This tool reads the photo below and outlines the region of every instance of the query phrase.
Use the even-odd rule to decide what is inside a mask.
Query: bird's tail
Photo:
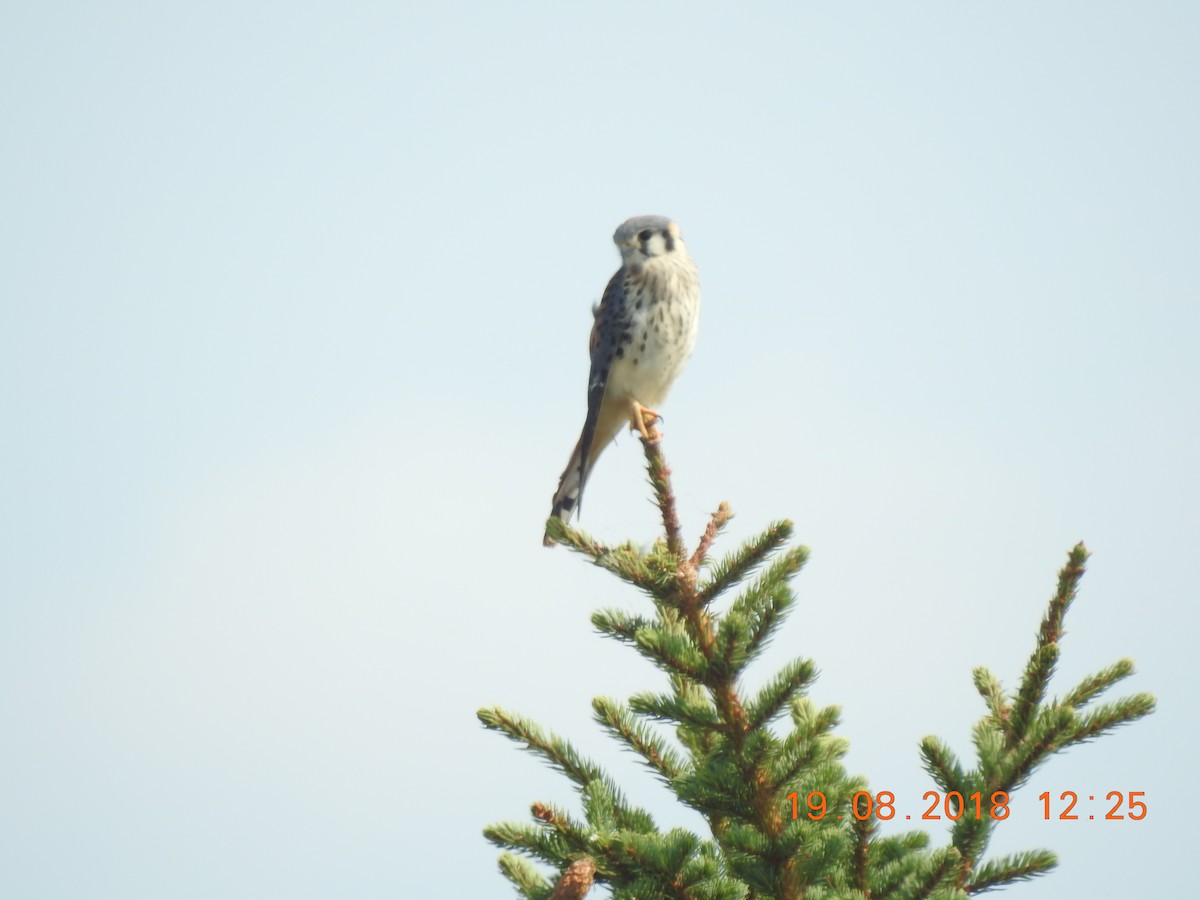
[[[612,441],[626,420],[625,408],[614,404],[604,404],[598,413],[593,427],[586,426],[560,479],[559,485],[553,497],[551,515],[567,522],[578,512],[583,489],[599,456]],[[581,466],[582,441],[590,437],[590,448],[585,463]],[[545,546],[551,546],[556,542],[546,533],[543,542]]]
[[[551,515],[567,523],[578,508],[583,488],[595,458],[589,460],[585,470],[581,471],[581,451],[583,438],[581,436],[560,479],[559,485],[553,497]],[[553,546],[555,542],[548,532],[543,539],[544,546]]]

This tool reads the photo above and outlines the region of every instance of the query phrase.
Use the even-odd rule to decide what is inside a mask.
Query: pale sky
[[[1154,691],[1156,715],[1052,762],[1019,793],[991,851],[1049,847],[1062,857],[1056,873],[1003,895],[1025,898],[1168,896],[1184,882],[1194,820],[1196,574],[1200,364],[1200,7],[1186,2],[719,4],[612,3],[8,4],[0,12],[0,723],[0,895],[16,898],[469,898],[513,896],[480,832],[490,821],[527,819],[534,800],[579,807],[569,781],[477,723],[475,709],[496,703],[532,717],[602,763],[663,826],[702,826],[591,722],[590,699],[663,688],[664,678],[632,651],[595,635],[588,618],[600,606],[646,611],[640,595],[540,537],[555,482],[583,423],[590,309],[619,260],[610,233],[629,215],[675,217],[702,272],[703,304],[697,351],[662,412],[686,530],[694,536],[721,499],[738,512],[724,549],[784,516],[813,556],[794,584],[801,600],[750,681],[801,655],[820,666],[814,700],[842,705],[849,767],[916,813],[928,788],[916,744],[932,732],[968,754],[970,727],[984,712],[969,675],[981,663],[1015,685],[1066,552],[1081,538],[1095,554],[1068,623],[1056,692],[1126,655],[1139,669],[1113,696]],[[637,442],[624,435],[602,460],[584,497],[582,526],[602,540],[650,542],[656,533]],[[1146,821],[1042,822],[1038,793],[1146,793]]]

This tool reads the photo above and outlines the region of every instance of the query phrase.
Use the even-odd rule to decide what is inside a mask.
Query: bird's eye
[[[638,236],[641,242],[645,242],[649,241],[652,236],[653,232],[647,229],[640,232]]]

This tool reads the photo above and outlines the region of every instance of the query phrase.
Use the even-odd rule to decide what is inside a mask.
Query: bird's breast
[[[627,319],[621,334],[609,379],[609,392],[634,398],[644,406],[653,407],[661,403],[691,354],[697,334],[699,301],[699,289],[693,270],[677,270],[673,267],[660,273],[643,272],[639,282],[627,296]]]

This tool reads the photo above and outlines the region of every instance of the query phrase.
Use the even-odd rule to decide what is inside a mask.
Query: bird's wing
[[[590,459],[594,457],[592,443],[594,439],[612,365],[616,356],[616,351],[628,317],[625,286],[625,270],[623,266],[610,279],[600,303],[593,308],[594,321],[589,343],[591,358],[588,387],[588,410],[581,437],[579,469],[581,480],[585,480]]]

